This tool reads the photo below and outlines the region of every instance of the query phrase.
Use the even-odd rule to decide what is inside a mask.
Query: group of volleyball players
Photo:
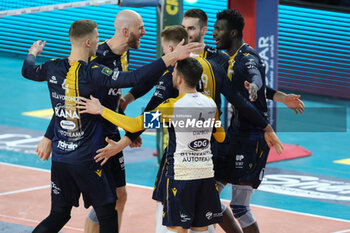
[[[36,81],[47,81],[54,113],[44,138],[37,147],[38,156],[46,161],[52,151],[51,188],[52,205],[49,216],[36,227],[34,232],[58,232],[69,219],[72,206],[78,206],[79,194],[83,194],[85,207],[94,206],[85,223],[85,232],[118,232],[126,199],[124,160],[122,150],[127,146],[141,146],[140,134],[144,131],[142,116],[134,119],[121,115],[128,104],[140,97],[156,86],[156,90],[145,110],[160,114],[160,118],[168,124],[168,143],[158,173],[153,197],[158,203],[156,232],[211,232],[215,232],[214,224],[219,223],[225,232],[260,232],[257,223],[249,206],[252,193],[260,184],[270,147],[274,147],[279,154],[284,148],[267,120],[266,98],[282,102],[295,111],[302,113],[304,106],[299,96],[276,91],[265,85],[265,66],[257,52],[243,41],[244,18],[237,10],[224,10],[218,13],[213,33],[216,48],[204,45],[204,36],[207,31],[208,16],[201,9],[191,9],[185,12],[182,25],[169,27],[163,30],[161,40],[164,56],[154,62],[132,72],[128,71],[128,48],[139,49],[141,37],[146,33],[141,16],[136,11],[124,10],[118,13],[115,20],[115,33],[112,38],[98,45],[97,23],[90,20],[78,20],[72,24],[69,33],[72,46],[69,58],[49,61],[39,66],[35,66],[35,58],[43,49],[45,42],[37,41],[30,49],[22,70],[23,76]],[[220,126],[205,128],[196,126],[183,129],[171,122],[185,120],[183,116],[199,121],[214,120],[220,123],[221,93],[233,107],[233,114],[226,134]],[[219,194],[227,183],[232,185],[231,211],[219,202]],[[133,86],[132,90],[122,97],[120,88]],[[122,139],[116,125],[129,131]]]

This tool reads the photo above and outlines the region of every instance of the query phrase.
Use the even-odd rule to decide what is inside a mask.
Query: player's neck
[[[196,88],[194,88],[188,87],[184,85],[181,85],[179,88],[179,95],[190,93],[197,93],[197,92]]]
[[[69,58],[68,56],[69,62],[80,61],[78,60],[85,61],[87,63],[89,59],[89,52],[88,50],[77,47],[73,47],[72,45],[72,49]]]
[[[112,38],[107,41],[107,43],[110,48],[113,52],[114,53],[118,55],[121,55],[126,52],[129,48],[127,42],[123,42],[123,40],[119,38],[115,35]]]
[[[237,51],[237,50],[241,48],[244,43],[244,41],[242,40],[234,40],[230,49],[227,50],[228,54],[231,56],[233,56]]]

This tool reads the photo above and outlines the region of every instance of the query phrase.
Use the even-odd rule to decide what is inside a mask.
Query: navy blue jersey
[[[259,89],[258,93],[258,97],[256,101],[252,102],[254,106],[267,121],[267,108],[265,92],[265,66],[263,62],[256,51],[246,44],[243,44],[241,48],[232,56],[229,63],[228,76],[230,83],[230,87],[237,90],[246,100],[249,100],[249,92],[245,89],[244,84],[245,81],[252,82],[256,83],[260,89]],[[239,109],[235,108],[234,115],[231,120],[230,130],[237,132],[242,136],[254,137],[263,134],[263,130],[262,128],[252,124],[252,122],[244,116]],[[236,108],[235,104],[232,105]]]
[[[206,45],[204,49],[199,55],[204,58],[208,60],[210,60],[218,64],[224,68],[226,71],[228,68],[230,56],[226,53],[216,49],[216,48]]]
[[[121,55],[119,55],[114,53],[106,42],[102,42],[104,43],[99,44],[98,49],[95,56],[90,58],[90,61],[95,62],[99,64],[104,65],[111,69],[115,71],[128,71],[129,62],[128,61],[128,50]],[[101,100],[101,104],[106,107],[113,110],[118,110],[120,98],[122,94],[122,88],[110,88],[104,90],[103,96]],[[119,134],[118,127],[107,121],[103,119],[104,131],[104,136],[110,136],[115,134]]]
[[[226,77],[226,71],[221,66],[214,62],[203,58],[199,56],[195,57],[199,61],[203,68],[203,72],[200,83],[197,87],[197,90],[210,97],[214,100],[219,110],[221,103],[221,98],[220,93],[222,93],[228,101],[236,106],[244,115],[248,119],[256,125],[264,128],[267,124],[267,120],[261,116],[258,110],[254,107],[250,101],[246,99],[235,89],[230,88],[231,85]],[[176,98],[178,95],[178,91],[173,87],[172,76],[172,68],[169,68],[159,80],[159,81],[153,96],[146,107],[145,111],[149,111],[155,108],[164,101],[169,98]],[[135,140],[142,132],[137,133],[129,133],[125,134],[132,140]]]
[[[114,71],[128,71],[128,50],[121,55],[115,54],[110,48],[106,42],[102,42],[98,47],[96,52],[96,56],[90,57],[90,62],[94,62],[106,66]],[[105,92],[101,95],[102,97],[100,100],[102,105],[110,109],[114,110],[118,110],[120,98],[122,93],[121,92],[122,88],[109,88],[103,91]],[[119,135],[118,127],[103,119],[102,118],[104,129],[104,136],[109,136],[117,134]],[[45,137],[51,139],[53,138],[53,127],[54,123],[52,119],[49,125],[45,134]]]
[[[96,154],[96,150],[102,147],[104,138],[103,135],[103,126],[98,116],[87,114],[80,114],[76,106],[76,101],[78,96],[82,96],[87,98],[91,95],[102,98],[104,88],[117,88],[133,86],[143,80],[160,76],[165,68],[164,62],[160,59],[152,63],[142,67],[132,72],[126,72],[114,71],[106,67],[93,62],[87,64],[83,61],[68,62],[68,59],[62,59],[52,60],[37,66],[35,64],[35,57],[32,55],[28,55],[24,62],[22,70],[22,75],[29,79],[37,81],[48,81],[52,107],[54,111],[54,137],[52,141],[53,161],[72,163],[80,163],[84,161],[91,161]]]

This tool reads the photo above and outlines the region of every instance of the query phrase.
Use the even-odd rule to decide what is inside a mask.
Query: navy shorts
[[[217,149],[218,150],[217,155],[213,157],[215,173],[215,179],[223,181],[233,184],[243,184],[241,183],[251,184],[256,189],[260,184],[263,178],[264,170],[269,152],[269,148],[264,138],[252,140],[242,137],[236,137],[219,145]]]
[[[122,151],[117,154],[109,159],[106,165],[109,166],[110,169],[115,182],[116,187],[122,187],[126,185],[125,166],[123,153]],[[116,134],[108,137],[111,139],[117,142],[120,140],[120,134],[118,133]]]
[[[164,152],[159,168],[156,179],[152,196],[152,199],[163,203],[165,199],[166,183],[166,174],[165,176],[166,170],[166,163],[167,161],[166,156],[166,152]]]
[[[116,202],[116,197],[115,186],[113,182],[110,182],[110,173],[105,171],[103,167],[93,161],[79,164],[70,164],[52,161],[51,176],[51,191],[52,205],[61,207],[72,206],[78,207],[80,194],[82,194],[84,202],[84,207],[87,208],[91,205],[94,206],[101,206]]]
[[[222,222],[222,216],[220,198],[214,178],[201,179],[195,180],[175,180],[167,177],[166,198],[164,204],[163,225],[168,226],[180,226],[186,229],[193,227],[202,227],[217,223]]]

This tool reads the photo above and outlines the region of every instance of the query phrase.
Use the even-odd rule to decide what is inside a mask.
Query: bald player
[[[123,10],[118,13],[114,22],[115,32],[112,38],[99,44],[96,56],[90,58],[91,61],[104,65],[113,70],[128,71],[128,51],[130,48],[137,49],[140,47],[140,40],[146,33],[142,18],[137,12],[130,10]],[[118,199],[116,203],[116,209],[118,212],[118,225],[120,229],[124,207],[127,199],[124,160],[123,154],[121,151],[109,161],[107,166],[109,166],[113,173],[116,186],[116,191]],[[53,137],[53,124],[50,123],[50,125],[44,137],[37,147],[37,155],[45,161],[49,158],[51,151],[51,140]],[[103,104],[114,110],[120,110],[119,105],[121,93],[121,89],[117,88],[110,88],[105,90],[102,100],[101,100]],[[95,233],[99,232],[99,222],[93,208],[85,222],[85,233]],[[120,136],[118,128],[114,125],[105,120],[103,122],[104,137],[107,137],[116,141],[120,141]]]

